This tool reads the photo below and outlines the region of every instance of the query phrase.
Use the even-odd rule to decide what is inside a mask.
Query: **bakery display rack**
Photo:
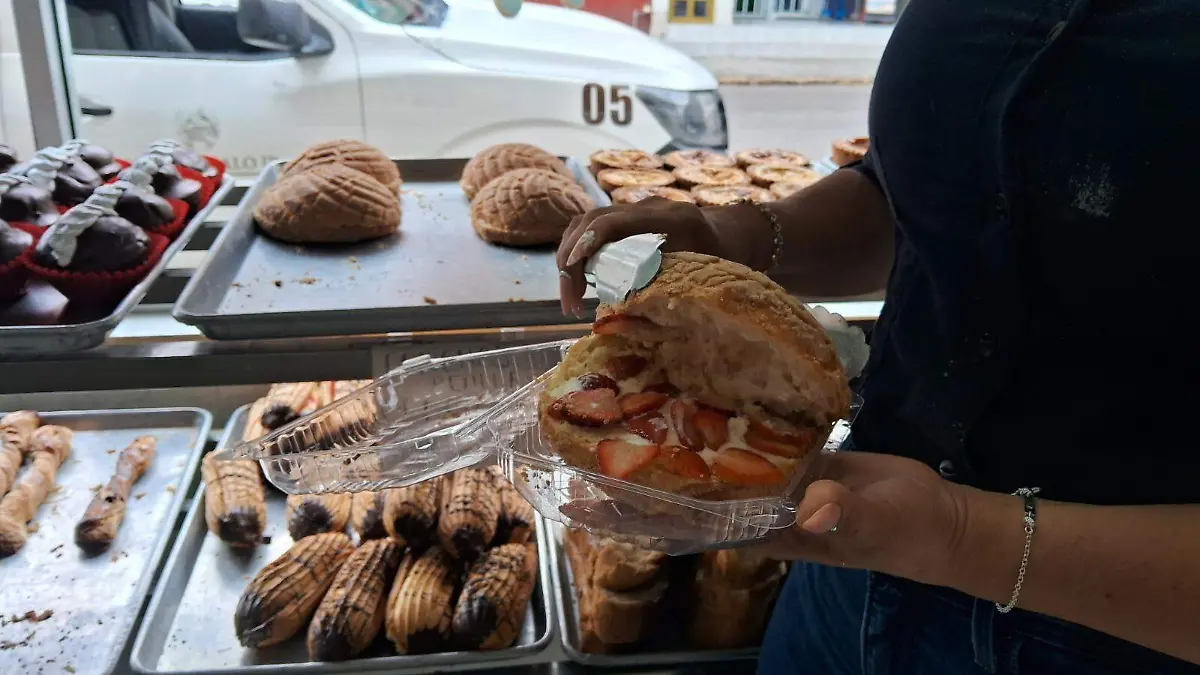
[[[473,329],[561,324],[575,321],[563,316],[558,301],[559,283],[552,247],[504,248],[483,242],[470,227],[470,204],[458,182],[467,159],[396,160],[405,181],[401,189],[402,221],[399,233],[357,244],[300,246],[266,238],[255,224],[252,212],[266,191],[279,180],[283,162],[268,165],[242,200],[236,213],[214,243],[207,258],[181,294],[173,313],[178,321],[195,326],[209,338],[222,340],[302,337],[409,331]],[[575,179],[599,206],[610,203],[582,162],[569,157],[565,160]]]
[[[194,484],[211,425],[209,412],[191,408],[163,408],[159,409],[101,410],[41,413],[42,424],[65,426],[74,432],[71,451],[57,472],[56,486],[36,514],[26,544],[12,556],[0,559],[0,575],[4,589],[0,596],[0,673],[67,672],[88,675],[128,672],[122,650],[133,633],[176,526],[188,490]],[[146,473],[134,485],[118,535],[108,549],[96,554],[85,553],[74,541],[75,525],[88,507],[94,493],[113,471],[118,452],[144,434],[156,439],[155,455]]]

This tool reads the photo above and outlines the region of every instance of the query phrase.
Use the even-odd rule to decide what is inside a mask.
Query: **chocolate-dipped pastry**
[[[121,165],[116,162],[112,152],[101,146],[77,139],[63,146],[69,152],[75,154],[89,166],[96,170],[103,182],[107,182],[117,175],[121,169]]]
[[[0,173],[6,172],[19,162],[16,151],[10,146],[0,143]]]
[[[203,187],[199,181],[183,178],[173,164],[162,164],[152,176],[152,185],[155,193],[165,198],[178,199],[188,204],[190,210],[194,212],[201,207],[201,191]]]
[[[104,183],[99,173],[78,155],[67,160],[57,171],[54,186],[53,197],[56,202],[69,207],[81,203],[89,197],[95,189]]]
[[[33,236],[26,232],[10,226],[0,219],[0,266],[6,265],[21,255],[27,248],[33,244]]]
[[[50,227],[59,217],[50,191],[35,184],[24,176],[9,173],[0,175],[0,219],[12,222],[23,222],[43,227]]]
[[[85,202],[73,208],[61,217],[57,223],[40,238],[33,256],[35,262],[44,267],[82,272],[117,271],[134,267],[146,259],[151,248],[147,233],[112,211],[124,190],[114,185],[103,185]]]
[[[143,189],[129,184],[117,202],[115,209],[117,214],[139,227],[145,229],[154,229],[167,225],[174,220],[175,214],[169,202],[164,198],[155,194],[148,189]]]
[[[169,154],[173,163],[195,170],[208,179],[217,176],[217,169],[210,164],[205,157],[191,149],[183,146],[180,142],[173,139],[161,139],[151,144],[151,152],[157,152]]]

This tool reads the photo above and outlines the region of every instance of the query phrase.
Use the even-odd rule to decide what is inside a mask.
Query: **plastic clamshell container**
[[[261,438],[235,447],[233,457],[258,460],[270,482],[287,494],[366,491],[406,486],[484,462],[498,462],[509,480],[543,517],[651,549],[677,554],[749,544],[795,522],[795,495],[820,472],[820,456],[838,450],[849,435],[850,423],[859,408],[856,402],[849,420],[838,421],[821,450],[775,496],[729,501],[701,500],[663,491],[571,466],[552,451],[539,434],[538,399],[547,381],[573,341],[563,341],[443,358],[419,358],[408,361],[367,386]]]

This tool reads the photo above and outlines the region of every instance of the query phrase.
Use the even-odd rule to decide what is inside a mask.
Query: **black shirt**
[[[1200,180],[1200,2],[1187,0],[913,0],[897,24],[878,71],[870,106],[871,153],[859,169],[878,182],[889,200],[896,224],[896,255],[886,303],[872,339],[872,357],[862,389],[865,405],[854,430],[856,446],[918,458],[958,481],[998,492],[1037,486],[1046,498],[1089,503],[1200,503],[1200,446],[1190,428],[1200,373],[1200,356],[1188,327],[1200,275],[1200,220],[1195,213]]]

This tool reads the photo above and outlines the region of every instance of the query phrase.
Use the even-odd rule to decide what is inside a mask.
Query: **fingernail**
[[[838,526],[842,514],[840,507],[836,504],[827,504],[819,509],[808,518],[800,527],[807,532],[814,534],[824,534],[829,532]]]
[[[588,230],[582,234],[579,240],[578,240],[566,262],[566,267],[569,268],[575,266],[585,258],[596,236],[594,231]]]

